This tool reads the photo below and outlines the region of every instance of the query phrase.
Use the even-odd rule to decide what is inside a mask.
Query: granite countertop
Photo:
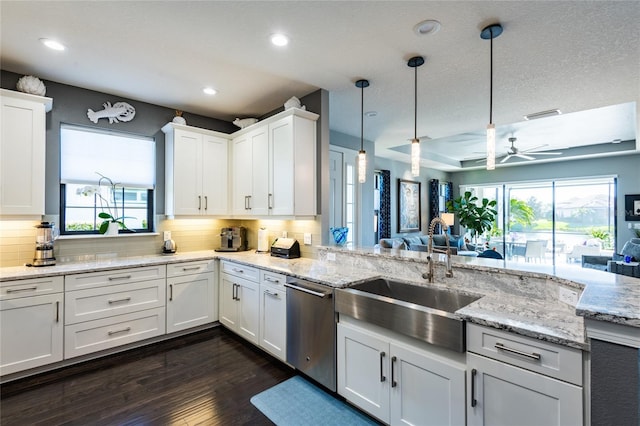
[[[479,324],[508,330],[523,335],[577,348],[588,350],[583,321],[583,317],[640,328],[640,279],[592,270],[552,270],[537,265],[525,270],[514,271],[504,262],[497,264],[489,259],[466,258],[455,256],[454,268],[467,268],[486,277],[498,273],[517,273],[520,277],[559,280],[563,283],[581,288],[583,292],[576,309],[563,303],[553,303],[524,296],[485,294],[478,300],[456,312],[462,319]],[[393,272],[382,268],[368,268],[306,258],[286,259],[273,257],[266,253],[257,253],[253,251],[237,252],[217,252],[206,251],[179,253],[168,256],[158,254],[138,257],[118,258],[59,264],[47,267],[10,267],[0,268],[0,282],[49,276],[64,275],[203,260],[219,259],[231,261],[316,282],[336,288],[346,287],[376,277],[394,277]],[[404,256],[404,260],[424,262],[423,256],[412,253]],[[379,251],[371,255],[381,256]]]

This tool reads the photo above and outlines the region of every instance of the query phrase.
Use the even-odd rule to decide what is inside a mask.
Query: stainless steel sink
[[[376,279],[342,289],[335,289],[335,307],[337,312],[422,340],[426,342],[460,352],[465,352],[465,322],[453,314],[458,310],[479,299],[479,297],[451,291],[408,284],[403,282],[383,279]]]

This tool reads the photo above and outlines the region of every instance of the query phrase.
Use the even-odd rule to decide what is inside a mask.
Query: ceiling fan
[[[508,139],[511,144],[507,151],[507,154],[502,157],[499,163],[504,163],[511,159],[511,158],[515,157],[530,161],[537,159],[533,155],[537,156],[542,155],[561,155],[563,152],[542,152],[536,151],[539,149],[549,145],[547,144],[541,145],[531,148],[524,150],[519,150],[515,145],[516,140],[517,142],[517,137],[511,137]],[[477,161],[478,162],[482,162],[487,160],[484,158]]]

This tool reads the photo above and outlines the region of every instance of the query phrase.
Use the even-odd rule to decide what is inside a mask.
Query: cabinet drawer
[[[197,261],[172,264],[167,265],[167,277],[176,277],[215,271],[215,260],[206,260],[204,261]]]
[[[260,270],[260,282],[271,286],[275,286],[280,287],[284,290],[284,285],[286,281],[286,275]]]
[[[475,353],[542,374],[582,386],[582,374],[583,370],[582,351],[577,349],[563,346],[494,329],[467,323],[467,351]]]
[[[222,268],[222,272],[232,275],[250,280],[258,283],[259,277],[259,270],[256,268],[243,265],[233,262],[225,261],[221,261]]]
[[[56,276],[54,277],[48,277],[22,280],[8,281],[0,283],[0,300],[5,300],[23,297],[41,295],[62,292],[64,289],[64,280],[62,276]]]
[[[137,283],[123,284],[66,292],[65,299],[65,324],[74,324],[80,322],[105,318],[120,314],[129,313],[152,308],[165,306],[165,294],[166,288],[164,279],[145,281]]]
[[[162,278],[166,276],[166,265],[157,265],[159,266],[123,269],[116,270],[72,275],[65,276],[65,290],[67,291],[98,287],[107,285],[122,284]]]
[[[65,326],[65,359],[107,349],[165,334],[165,308],[155,308],[147,310],[99,320],[91,321]]]

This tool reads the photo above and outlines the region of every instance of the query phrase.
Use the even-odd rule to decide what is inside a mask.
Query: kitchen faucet
[[[446,268],[447,268],[445,276],[449,278],[453,277],[453,274],[451,262],[451,255],[450,242],[447,234],[448,226],[441,217],[436,217],[430,222],[428,233],[429,238],[427,252],[428,250],[428,257],[429,271],[422,274],[423,279],[428,279],[430,283],[434,281],[434,273],[435,269],[433,255],[434,252],[446,254]],[[433,236],[436,224],[440,224],[443,228],[443,231],[446,236],[446,245],[447,249],[444,251],[433,248]]]

